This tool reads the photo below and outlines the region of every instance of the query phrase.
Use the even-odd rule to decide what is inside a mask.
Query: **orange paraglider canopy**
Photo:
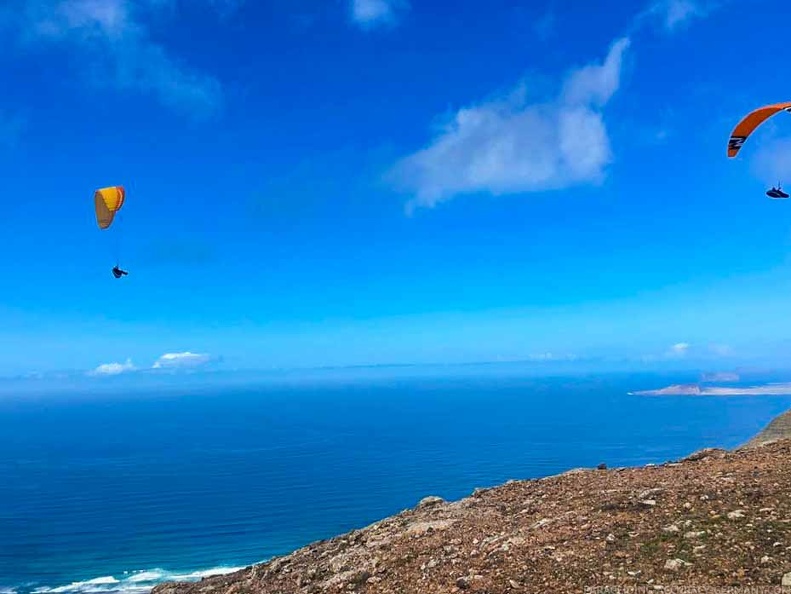
[[[96,190],[94,196],[96,220],[100,229],[106,229],[110,227],[117,211],[119,211],[123,205],[125,197],[125,189],[121,186],[111,186]]]
[[[737,125],[732,132],[729,139],[727,153],[729,158],[735,157],[748,137],[752,134],[754,130],[770,117],[781,111],[791,112],[791,102],[782,102],[757,108],[746,115]]]

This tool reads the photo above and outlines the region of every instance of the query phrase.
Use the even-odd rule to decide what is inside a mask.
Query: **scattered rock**
[[[653,499],[657,495],[661,494],[664,490],[661,488],[652,488],[642,492],[638,495],[638,499],[645,500],[649,500]]]
[[[724,450],[717,448],[705,448],[689,455],[682,459],[682,461],[687,462],[698,461],[720,453],[724,453]]]
[[[427,496],[420,501],[417,506],[417,509],[423,509],[443,504],[445,503],[445,500],[440,497],[436,496]]]
[[[666,570],[674,571],[678,571],[683,568],[691,565],[691,563],[685,561],[682,559],[676,558],[667,560],[664,566]]]
[[[689,539],[696,539],[705,536],[706,532],[704,531],[689,531],[685,533],[684,534],[684,538]]]

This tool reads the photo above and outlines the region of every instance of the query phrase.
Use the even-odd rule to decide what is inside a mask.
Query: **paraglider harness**
[[[120,269],[118,265],[117,265],[112,269],[112,273],[115,278],[120,278],[123,276],[128,275],[128,272],[124,271],[125,270]]]
[[[789,194],[784,192],[781,188],[779,182],[777,187],[773,187],[766,192],[767,196],[778,199],[781,198],[789,198]]]

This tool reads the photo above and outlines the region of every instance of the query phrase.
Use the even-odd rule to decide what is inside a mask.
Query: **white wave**
[[[17,594],[16,590],[9,588],[4,588],[0,587],[0,594]]]
[[[146,594],[155,586],[160,583],[174,581],[186,582],[197,581],[203,578],[215,575],[226,575],[244,569],[245,566],[235,567],[222,566],[210,569],[184,572],[169,571],[158,568],[125,572],[120,579],[113,576],[105,576],[57,587],[40,587],[34,590],[31,594]],[[0,594],[17,594],[14,590],[0,590]]]
[[[173,574],[169,579],[176,581],[196,581],[206,577],[209,577],[213,575],[227,575],[241,570],[245,568],[245,566],[239,567],[225,567],[208,570],[198,571],[186,574]]]
[[[74,592],[86,593],[101,592],[112,590],[114,586],[121,582],[112,576],[105,576],[81,582],[74,582],[68,585],[51,588],[44,587],[35,589],[33,594],[62,594]]]
[[[166,572],[159,570],[150,570],[133,573],[130,577],[124,579],[124,581],[131,583],[152,582],[162,581],[167,576]]]

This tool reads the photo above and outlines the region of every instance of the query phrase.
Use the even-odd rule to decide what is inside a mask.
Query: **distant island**
[[[699,395],[703,393],[703,390],[699,384],[676,384],[661,389],[637,391],[633,392],[628,392],[629,395]]]
[[[759,386],[739,387],[707,386],[702,386],[699,384],[677,384],[659,389],[628,392],[629,395],[685,395],[718,396],[759,395],[791,395],[791,382],[773,383]]]

